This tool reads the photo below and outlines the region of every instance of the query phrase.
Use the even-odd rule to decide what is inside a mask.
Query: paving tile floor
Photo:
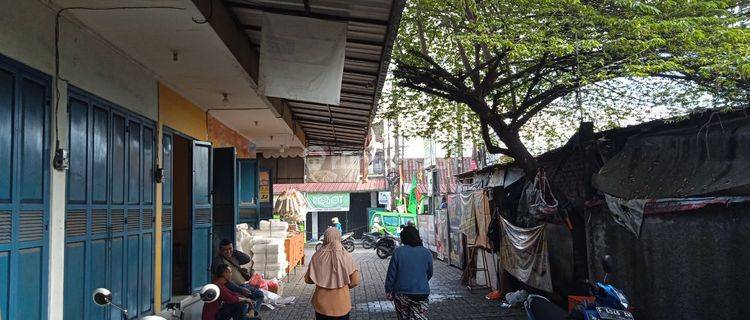
[[[434,276],[430,282],[431,290],[429,313],[429,319],[494,319],[523,320],[527,319],[523,311],[519,309],[501,310],[499,302],[485,300],[486,290],[471,294],[460,282],[461,271],[437,259],[434,263]],[[360,267],[362,274],[362,284],[352,290],[353,306],[350,318],[356,320],[362,319],[375,320],[396,319],[393,303],[385,299],[383,284],[389,260],[378,259],[373,250],[366,250],[359,248],[352,254]],[[273,310],[263,309],[262,320],[293,320],[314,319],[314,314],[310,302],[315,286],[305,284],[303,276],[307,266],[299,266],[283,282],[283,296],[296,296],[295,303]],[[167,319],[196,320],[201,319],[202,302],[191,306],[181,317],[171,317],[166,309],[161,315]],[[314,249],[309,247],[306,251],[306,261],[310,259]]]
[[[434,264],[434,278],[430,281],[431,289],[429,312],[429,319],[527,319],[522,310],[501,310],[499,301],[487,301],[484,297],[488,291],[484,290],[471,294],[460,282],[461,271],[441,261],[436,260]],[[393,303],[385,299],[383,284],[389,260],[379,259],[373,250],[357,249],[353,254],[361,269],[363,284],[352,290],[353,308],[350,319],[365,319],[369,320],[384,319],[396,319]],[[303,278],[306,267],[301,265],[287,277],[283,286],[283,296],[296,296],[296,303],[274,310],[265,310],[262,315],[263,320],[290,319],[288,320],[314,319],[314,313],[309,302],[314,290],[314,286],[305,284]],[[306,259],[312,257],[312,250],[308,248]]]

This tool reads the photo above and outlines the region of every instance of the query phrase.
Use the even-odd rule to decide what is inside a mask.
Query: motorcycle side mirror
[[[213,284],[207,284],[202,287],[200,291],[200,299],[206,303],[210,303],[215,301],[219,298],[220,292],[219,288],[217,285]]]
[[[110,304],[112,300],[112,294],[108,289],[104,288],[97,288],[92,295],[93,300],[97,305],[102,307],[106,306]]]
[[[611,273],[614,266],[614,259],[609,255],[605,255],[601,258],[601,262],[602,266],[604,272],[608,274]]]

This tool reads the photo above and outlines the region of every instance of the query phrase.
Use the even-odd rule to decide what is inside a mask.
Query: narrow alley
[[[486,290],[475,291],[472,295],[460,282],[461,271],[439,260],[434,260],[434,275],[430,283],[431,290],[429,312],[429,319],[499,319],[518,320],[527,319],[522,308],[506,310],[501,309],[499,301],[490,301],[485,298]],[[379,259],[374,251],[358,248],[352,254],[361,269],[362,283],[351,291],[352,297],[352,310],[350,314],[351,319],[379,320],[384,319],[397,319],[393,303],[385,299],[384,286],[385,275],[390,259]],[[305,265],[299,266],[283,280],[283,297],[295,297],[295,302],[272,310],[264,306],[261,318],[265,320],[292,320],[315,319],[310,301],[315,287],[304,282],[304,275],[307,267],[307,263],[314,253],[313,248],[307,247]],[[196,320],[201,318],[202,304],[198,303],[190,308],[184,316],[183,320]]]
[[[526,319],[522,309],[517,309],[505,311],[500,308],[500,302],[485,299],[486,291],[479,291],[471,294],[460,282],[461,271],[435,259],[434,266],[434,276],[430,282],[431,290],[429,312],[430,319]],[[351,314],[351,319],[397,319],[392,302],[385,299],[384,289],[383,285],[388,264],[390,260],[379,259],[373,250],[358,249],[352,254],[360,266],[362,274],[362,284],[352,291],[352,300],[353,308]],[[315,286],[305,284],[303,279],[306,266],[300,266],[286,279],[283,295],[287,297],[292,296],[296,297],[295,303],[272,311],[264,311],[262,319],[276,320],[287,319],[291,320],[304,319],[315,319],[310,302]],[[313,255],[309,248],[306,254],[308,260]]]
[[[393,290],[401,318],[423,318],[429,260],[434,257],[434,276],[429,283],[429,319],[606,319],[618,320],[705,319],[748,319],[741,306],[750,304],[750,129],[750,1],[707,0],[671,1],[367,0],[0,0],[0,173],[0,320],[240,320],[252,317],[263,302],[262,319],[313,319],[313,286],[303,280],[315,246],[323,246],[326,231],[333,226],[361,269],[362,283],[351,291],[351,319],[397,319],[396,308],[386,297],[384,283],[389,260],[377,257],[396,256],[399,278]],[[342,315],[348,307],[345,275],[355,275],[351,257],[336,255],[331,268],[314,268],[318,286],[334,291],[316,295],[315,306],[321,314]]]

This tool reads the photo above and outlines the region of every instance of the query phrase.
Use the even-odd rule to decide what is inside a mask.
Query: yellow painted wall
[[[159,122],[163,125],[187,135],[198,140],[206,141],[208,137],[206,122],[206,113],[198,107],[187,100],[163,84],[159,83],[158,87],[159,103]]]
[[[158,83],[158,136],[157,140],[159,167],[163,168],[162,143],[164,128],[167,127],[200,141],[211,141],[217,146],[233,146],[249,153],[249,141],[227,126],[213,118],[207,120],[207,113],[165,85]],[[161,311],[162,261],[162,183],[156,185],[155,219],[154,282],[154,306],[157,315]],[[211,138],[208,129],[209,122],[212,128]]]
[[[208,140],[208,134],[206,118],[206,113],[198,107],[174,91],[159,82],[158,87],[158,136],[157,140],[158,151],[159,167],[163,168],[162,144],[163,131],[165,126],[178,131],[195,139],[204,141]],[[154,305],[156,315],[161,311],[162,264],[162,185],[160,182],[156,187],[155,209],[155,224],[154,241],[155,246],[154,255]]]

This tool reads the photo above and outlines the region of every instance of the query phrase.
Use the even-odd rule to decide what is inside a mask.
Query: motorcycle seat
[[[563,309],[541,296],[537,295],[530,295],[525,302],[528,318],[531,320],[553,320],[558,319],[562,320],[567,319],[568,313]]]

